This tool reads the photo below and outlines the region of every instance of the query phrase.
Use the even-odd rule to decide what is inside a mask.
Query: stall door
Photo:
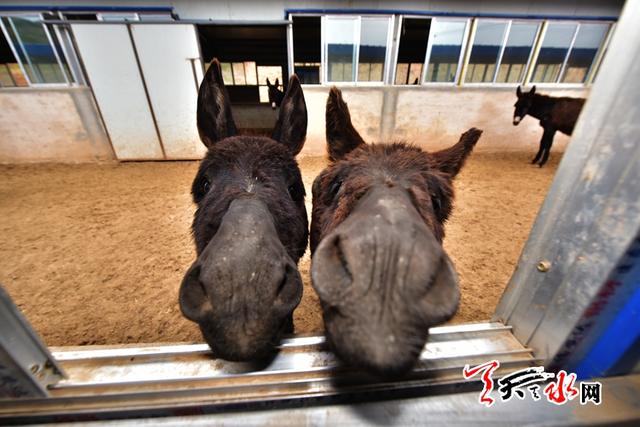
[[[204,146],[199,140],[196,123],[197,92],[202,76],[202,68],[196,32],[193,25],[164,24],[132,24],[132,33],[145,79],[150,100],[156,119],[161,139],[168,159],[201,159],[206,151]]]
[[[127,27],[120,24],[72,24],[72,30],[83,62],[117,158],[122,160],[143,159],[164,159],[163,150],[156,130],[144,87]]]

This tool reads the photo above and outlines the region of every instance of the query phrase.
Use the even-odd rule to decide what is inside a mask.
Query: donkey
[[[458,143],[447,149],[432,154],[405,143],[381,144],[367,144],[352,125],[348,108],[342,97],[341,91],[334,87],[330,91],[326,108],[326,130],[329,166],[314,180],[312,218],[310,237],[312,256],[311,276],[313,285],[321,301],[327,342],[339,357],[348,364],[362,367],[374,374],[385,376],[403,374],[415,364],[428,337],[428,328],[450,319],[457,310],[459,299],[457,277],[451,261],[442,246],[445,222],[451,213],[453,196],[452,180],[460,170],[483,131],[473,128],[462,135]]]
[[[541,126],[544,130],[542,138],[540,142],[539,150],[531,163],[535,164],[539,162],[539,167],[541,167],[547,162],[555,133],[559,131],[567,135],[571,135],[585,101],[583,98],[560,97],[552,97],[544,95],[536,94],[536,85],[529,92],[523,93],[519,85],[516,91],[518,99],[514,106],[515,108],[513,121],[513,125],[517,126],[526,115],[528,114],[538,119]]]
[[[279,80],[277,77],[273,86],[267,77],[266,81],[268,88],[268,92],[269,102],[273,110],[280,107],[282,102],[285,95],[284,92],[278,89],[279,85]]]
[[[293,332],[292,312],[300,302],[303,290],[297,263],[306,250],[308,239],[308,224],[304,200],[305,192],[299,168],[294,158],[302,148],[306,137],[307,113],[303,92],[297,77],[292,75],[272,137],[238,136],[218,60],[214,59],[200,86],[197,107],[197,122],[200,138],[208,150],[200,166],[192,185],[193,200],[197,205],[192,227],[198,257],[185,274],[179,293],[180,308],[184,316],[198,324],[205,339],[215,356],[232,361],[264,360],[275,353],[275,347],[282,334]]]

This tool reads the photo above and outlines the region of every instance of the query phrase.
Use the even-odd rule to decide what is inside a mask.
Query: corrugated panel
[[[132,159],[162,159],[164,155],[154,126],[153,119],[147,100],[134,52],[126,26],[117,24],[112,25],[96,24],[75,24],[71,26],[87,73],[117,157],[121,160]]]
[[[198,136],[196,123],[197,89],[202,77],[202,71],[196,33],[193,25],[132,25],[132,32],[147,86],[152,107],[155,114],[167,159],[201,159],[206,151]]]

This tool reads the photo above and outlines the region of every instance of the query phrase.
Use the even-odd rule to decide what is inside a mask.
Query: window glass
[[[3,32],[0,29],[0,87],[27,86],[27,82],[11,49],[11,47],[4,36]]]
[[[565,58],[573,37],[577,24],[569,23],[549,23],[543,40],[533,74],[532,82],[556,82],[560,73]]]
[[[503,41],[507,23],[503,22],[479,21],[477,25],[472,48],[466,73],[465,81],[474,83],[485,82],[493,82],[498,58]]]
[[[561,81],[565,83],[584,83],[598,51],[603,42],[610,24],[580,24],[574,44],[568,58]]]
[[[233,63],[232,64],[232,68],[234,83],[236,85],[246,85],[245,71],[244,64],[243,62],[235,62]]]
[[[359,51],[358,74],[358,81],[373,81],[382,82],[383,78],[386,52],[386,48],[389,22],[389,18],[375,18],[363,17],[361,21],[361,30]]]
[[[293,31],[294,71],[302,84],[320,84],[321,46],[321,17],[299,17],[293,16]]]
[[[354,71],[355,69],[355,55],[356,47],[355,43],[357,24],[357,18],[331,17],[326,17],[325,37],[326,41],[326,54],[328,81],[335,82],[355,81]]]
[[[224,62],[219,65],[221,65],[221,69],[224,85],[229,86],[234,85],[234,83],[232,67],[231,63],[224,63]],[[207,70],[210,65],[212,63],[208,63],[207,66]]]
[[[66,83],[65,75],[56,58],[53,48],[50,43],[43,25],[37,22],[38,17],[3,17],[3,23],[7,31],[25,69],[32,83]],[[62,56],[61,60],[66,67]]]
[[[496,79],[496,83],[521,83],[524,79],[527,65],[535,39],[538,28],[538,24],[533,23],[513,22],[511,26]]]
[[[431,82],[454,82],[456,76],[462,45],[466,25],[466,21],[448,21],[437,19],[432,24],[432,43],[427,71],[426,77],[426,81]]]

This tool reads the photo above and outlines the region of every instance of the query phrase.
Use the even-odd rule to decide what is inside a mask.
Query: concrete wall
[[[35,162],[47,161],[64,162],[84,162],[112,160],[114,156],[107,136],[88,88],[61,89],[4,89],[0,90],[0,163]]]
[[[476,150],[493,151],[536,151],[542,134],[538,121],[528,116],[519,126],[512,126],[515,98],[515,88],[428,87],[386,87],[366,88],[343,87],[342,91],[345,100],[348,104],[354,125],[367,142],[408,141],[429,150],[435,150],[449,146],[457,141],[461,133],[472,127],[482,128],[485,132]],[[325,153],[325,108],[329,87],[303,86],[309,116],[309,123],[306,143],[301,155],[320,155]],[[587,89],[559,90],[542,90],[538,92],[559,96],[587,97]],[[554,150],[562,151],[570,138],[558,133],[554,141]]]
[[[181,19],[246,20],[255,20],[262,21],[283,19],[285,9],[354,9],[446,12],[481,13],[507,13],[533,15],[598,16],[618,16],[625,0],[572,0],[568,1],[546,0],[496,0],[486,1],[464,0],[401,0],[397,1],[355,0],[341,0],[337,1],[317,0],[296,1],[292,0],[216,0],[139,0],[132,2],[118,2],[111,0],[84,0],[82,6],[171,6]],[[77,6],[78,2],[71,0],[30,0],[18,2],[14,0],[0,0],[0,5],[36,5]]]

